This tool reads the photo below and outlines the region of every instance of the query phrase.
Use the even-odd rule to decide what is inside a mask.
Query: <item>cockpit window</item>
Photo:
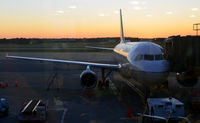
[[[138,61],[143,60],[143,55],[137,55],[135,59],[135,61]]]
[[[163,60],[163,55],[161,54],[157,54],[159,55],[155,55],[155,60]]]
[[[163,60],[164,59],[164,55],[162,54],[158,54],[156,55],[137,55],[135,59],[135,61],[145,60],[149,61],[158,60]]]
[[[154,60],[154,55],[144,55],[144,60]]]

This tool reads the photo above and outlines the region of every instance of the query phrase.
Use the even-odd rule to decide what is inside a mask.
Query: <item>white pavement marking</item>
[[[64,109],[62,116],[61,121],[60,123],[64,123],[65,116],[68,110],[69,109]]]

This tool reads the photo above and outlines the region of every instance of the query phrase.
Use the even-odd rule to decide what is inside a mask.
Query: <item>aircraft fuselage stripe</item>
[[[114,53],[115,52],[126,57],[128,57],[128,53],[121,50],[122,51],[120,51],[116,49],[114,49]]]

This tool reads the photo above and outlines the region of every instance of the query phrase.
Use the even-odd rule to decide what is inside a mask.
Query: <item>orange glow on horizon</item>
[[[120,32],[114,31],[112,31],[116,33],[114,33],[104,32],[103,30],[101,31],[93,31],[93,33],[89,32],[84,32],[80,31],[67,33],[63,32],[45,32],[45,31],[41,33],[42,32],[36,32],[38,31],[32,32],[24,32],[20,33],[18,32],[2,33],[0,34],[0,38],[8,38],[6,39],[15,38],[97,38],[114,37],[120,37]],[[125,32],[125,37],[144,38],[166,38],[170,36],[179,35],[183,36],[190,35],[195,35],[195,32],[192,30],[179,32],[179,30],[169,30],[171,29],[163,31],[158,32],[155,30],[148,31],[150,30],[144,31],[145,30],[136,32],[127,30]]]
[[[122,8],[123,12],[124,33],[125,37],[151,38],[155,38],[160,37],[166,38],[170,36],[177,35],[185,36],[186,35],[195,35],[195,33],[192,29],[193,23],[197,23],[200,17],[198,14],[200,10],[200,4],[194,0],[188,1],[181,1],[183,5],[180,5],[180,0],[172,1],[149,0],[145,2],[136,2],[140,5],[136,5],[127,0],[123,1],[119,1],[114,4],[110,1],[99,3],[97,1],[85,3],[84,1],[77,0],[76,5],[72,5],[64,0],[60,0],[60,2],[48,0],[42,1],[37,0],[31,1],[24,1],[10,0],[6,1],[0,1],[0,12],[1,16],[0,25],[0,38],[88,38],[111,37],[120,37],[120,29],[119,8]],[[106,4],[109,5],[104,8],[101,6]],[[97,2],[98,4],[94,3]]]
[[[120,35],[120,29],[119,25],[116,21],[114,24],[104,23],[96,25],[96,23],[79,23],[81,22],[74,24],[70,23],[69,25],[65,24],[63,27],[60,23],[60,25],[54,25],[50,23],[45,24],[43,23],[36,23],[38,24],[33,23],[24,25],[17,24],[19,25],[12,25],[8,26],[10,27],[2,25],[1,27],[0,34],[0,38],[90,38],[111,37],[119,37]],[[192,25],[188,24],[183,24],[184,26],[180,25],[172,24],[161,25],[163,24],[152,23],[148,25],[136,24],[131,24],[131,22],[127,21],[125,22],[128,22],[124,24],[124,31],[125,37],[129,37],[148,38],[157,38],[159,37],[166,38],[170,36],[177,35],[185,36],[186,35],[195,35],[195,33],[192,29]],[[89,26],[86,25],[91,25]]]
[[[20,38],[58,38],[56,39],[63,38],[99,38],[120,37],[120,35],[118,34],[107,34],[109,35],[103,34],[80,34],[74,33],[74,34],[72,33],[67,35],[65,34],[44,34],[46,33],[42,34],[16,34],[12,33],[14,34],[1,34],[0,39],[7,38],[5,39]],[[173,33],[157,34],[140,34],[136,35],[133,32],[131,35],[131,33],[129,35],[129,33],[125,35],[125,37],[140,38],[166,38],[170,36],[174,36],[178,35],[183,36],[191,35],[195,35],[195,32],[186,32],[181,34],[177,33]],[[133,34],[134,34],[133,36],[132,34]]]

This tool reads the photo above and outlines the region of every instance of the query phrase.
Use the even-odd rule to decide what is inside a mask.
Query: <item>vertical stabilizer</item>
[[[121,29],[121,38],[120,43],[123,43],[125,39],[124,38],[123,25],[122,14],[122,10],[120,8],[120,17]]]

